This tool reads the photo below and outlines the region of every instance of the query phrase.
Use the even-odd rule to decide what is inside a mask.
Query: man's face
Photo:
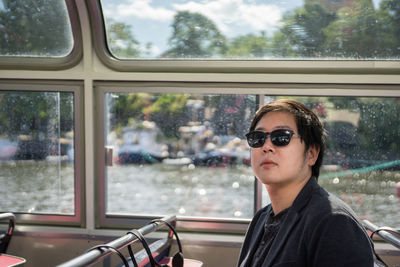
[[[295,133],[292,137],[288,145],[284,146],[276,146],[272,144],[269,136],[262,147],[256,148],[251,148],[251,165],[256,176],[263,184],[273,186],[284,186],[291,183],[297,183],[303,181],[311,177],[311,167],[315,162],[317,157],[305,153],[305,143],[301,141],[298,131],[294,116],[286,112],[269,112],[260,119],[254,130],[265,132],[271,132],[278,129],[285,129],[293,131]],[[312,150],[313,148],[308,149]]]

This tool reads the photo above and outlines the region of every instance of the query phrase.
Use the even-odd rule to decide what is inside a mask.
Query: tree
[[[0,11],[0,55],[46,56],[45,57],[63,56],[67,55],[71,50],[73,43],[69,20],[64,1],[42,0],[29,1],[23,0],[3,0],[4,9]]]
[[[11,139],[15,139],[19,134],[29,135],[33,138],[39,138],[39,135],[46,137],[54,131],[54,125],[60,125],[60,130],[64,132],[73,130],[73,97],[72,93],[51,92],[23,92],[7,91],[0,94],[0,134],[7,134]]]
[[[115,130],[127,126],[133,120],[143,120],[144,116],[142,112],[146,106],[150,105],[151,101],[151,95],[144,93],[135,93],[133,94],[121,94],[110,96],[110,101],[109,105],[111,108],[109,112],[112,114],[110,125],[112,130]]]
[[[365,157],[375,160],[391,160],[399,158],[400,144],[399,142],[400,130],[399,126],[400,122],[400,117],[397,115],[400,114],[400,108],[399,99],[397,98],[376,99],[372,98],[373,99],[366,99],[360,102],[360,112],[361,114],[359,126],[360,144]]]
[[[143,108],[143,113],[148,115],[149,118],[156,123],[166,137],[173,138],[179,138],[179,127],[186,124],[190,119],[188,111],[186,113],[186,103],[189,98],[189,94],[174,94],[166,93],[158,96],[152,104],[148,106]]]
[[[111,19],[107,19],[106,28],[107,26],[107,35],[108,45],[110,52],[119,58],[134,58],[140,56],[139,42],[135,39],[132,33],[131,25],[128,25],[120,22],[116,22]],[[146,45],[151,47],[151,44]]]
[[[286,14],[283,19],[283,25],[278,33],[274,35],[273,48],[274,54],[282,56],[288,56],[293,55],[305,57],[318,57],[326,55],[327,53],[323,48],[324,43],[326,38],[323,29],[331,23],[335,19],[335,15],[331,14],[322,7],[321,4],[314,2],[306,2],[304,6],[297,9],[292,13]]]
[[[262,58],[267,56],[269,47],[268,39],[265,35],[265,32],[261,32],[260,37],[253,34],[249,34],[244,36],[239,36],[230,41],[229,47],[225,55],[230,58]]]
[[[377,39],[379,40],[379,44],[377,48],[380,57],[387,58],[392,57],[399,58],[400,54],[400,1],[396,0],[383,0],[380,4],[380,8],[378,12],[378,19],[379,27],[377,35]]]
[[[50,153],[55,152],[51,149],[58,146],[61,137],[66,137],[67,132],[73,131],[74,127],[73,108],[73,94],[69,92],[35,92],[5,91],[0,94],[0,135],[5,136],[8,140],[18,141],[18,152],[15,157],[19,159],[42,159]]]
[[[378,45],[377,34],[378,30],[377,17],[373,4],[371,0],[361,0],[356,2],[350,7],[344,7],[338,11],[338,19],[329,25],[324,31],[326,37],[325,47],[331,56],[350,58],[374,58],[378,56],[377,49]]]
[[[151,95],[147,93],[135,93],[131,94],[119,94],[115,97],[110,98],[111,103],[108,103],[111,107],[110,113],[112,114],[111,121],[111,129],[119,131],[124,127],[132,124],[132,123],[145,120],[154,121],[165,136],[174,138],[179,136],[178,128],[189,121],[189,115],[186,111],[186,105],[189,95],[187,94],[169,94]]]
[[[181,58],[203,58],[216,57],[224,54],[226,50],[226,39],[220,32],[212,21],[206,17],[198,13],[193,13],[186,11],[180,11],[175,16],[172,26],[173,30],[172,35],[169,40],[170,49],[163,54],[162,57]]]
[[[341,143],[346,145],[341,147],[339,152],[347,155],[350,159],[354,158],[364,160],[393,160],[399,157],[400,146],[398,139],[400,135],[400,131],[398,126],[400,123],[400,117],[396,115],[400,112],[399,98],[374,98],[342,97],[329,97],[328,101],[332,103],[335,109],[343,109],[360,114],[360,116],[356,131],[352,132],[348,128],[344,131],[339,129],[330,128],[331,132],[340,132],[336,139],[331,137],[332,133],[328,132],[329,136],[329,143]],[[353,142],[357,147],[350,147],[349,143]],[[339,147],[334,146],[335,150]]]
[[[217,95],[213,96],[208,96],[205,98],[206,102],[205,106],[214,108],[213,116],[210,121],[213,131],[215,135],[233,135],[238,137],[243,138],[249,127],[251,120],[250,116],[256,109],[256,103],[255,98],[243,95]]]
[[[297,53],[294,49],[289,38],[285,34],[280,31],[277,31],[272,38],[271,51],[271,53],[272,57],[279,58],[292,58],[296,57]]]

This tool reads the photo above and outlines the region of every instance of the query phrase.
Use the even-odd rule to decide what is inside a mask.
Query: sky
[[[173,1],[159,0],[102,0],[105,17],[110,17],[117,21],[126,23],[132,25],[134,37],[143,45],[149,42],[153,43],[153,48],[152,55],[156,56],[167,49],[167,41],[171,34],[171,26],[175,14],[179,11],[184,10],[203,14],[214,22],[223,35],[229,38],[250,33],[259,35],[262,30],[266,31],[266,35],[271,35],[278,25],[283,14],[288,7],[293,8],[303,5],[303,0],[238,0],[205,0],[189,1],[177,0]]]
[[[143,47],[150,41],[153,45],[151,56],[156,56],[167,49],[167,45],[168,39],[171,35],[173,18],[176,13],[183,10],[200,13],[204,15],[213,21],[224,36],[230,38],[251,33],[259,35],[262,30],[269,36],[279,27],[280,20],[285,12],[304,5],[304,0],[188,0],[102,0],[103,9],[106,18],[113,18],[115,21],[122,22],[132,25],[133,35]],[[374,0],[376,7],[380,0]]]

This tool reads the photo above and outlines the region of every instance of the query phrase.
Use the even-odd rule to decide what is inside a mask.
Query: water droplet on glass
[[[205,189],[201,189],[197,192],[199,192],[199,195],[206,195],[206,193],[207,193]]]
[[[189,164],[188,167],[189,170],[191,170],[195,169],[195,165],[193,164]]]
[[[181,214],[185,214],[186,212],[186,210],[182,207],[181,206],[178,212]]]
[[[180,194],[182,190],[180,189],[182,188],[175,188],[175,190],[174,190],[176,194]]]
[[[242,212],[240,211],[235,211],[234,214],[235,217],[240,217],[242,214]]]

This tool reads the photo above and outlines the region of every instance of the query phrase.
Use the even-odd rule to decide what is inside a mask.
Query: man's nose
[[[263,148],[263,150],[265,153],[269,151],[272,152],[273,152],[275,148],[271,141],[271,140],[270,136],[267,136],[262,148]]]

